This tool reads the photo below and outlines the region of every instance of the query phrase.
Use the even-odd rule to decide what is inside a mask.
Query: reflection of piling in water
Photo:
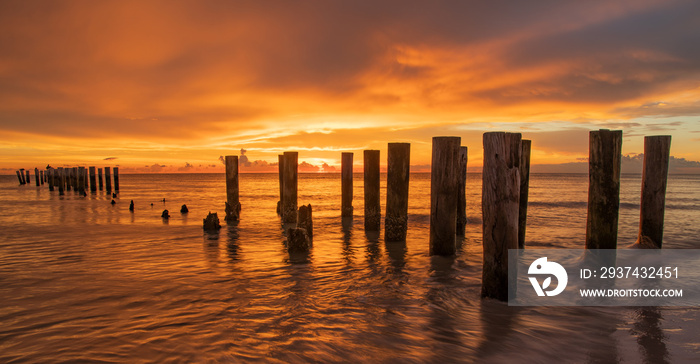
[[[89,167],[90,189],[92,193],[97,191],[96,174],[96,167],[92,166]]]
[[[283,223],[296,223],[297,219],[298,173],[298,152],[284,152],[283,173],[283,196],[282,211],[281,211]]]
[[[456,250],[456,234],[457,200],[459,180],[459,155],[461,137],[434,137],[432,145],[431,184],[430,246],[430,255],[454,255]]]
[[[586,238],[586,249],[616,249],[618,224],[621,157],[622,131],[601,129],[597,131],[590,131],[589,138],[589,184]]]
[[[468,151],[468,147],[462,145],[459,150],[458,180],[457,201],[456,233],[456,234],[464,237],[467,223],[466,208],[466,183],[467,173]]]
[[[226,189],[227,199],[225,209],[225,220],[228,222],[235,221],[239,221],[240,217],[241,206],[239,200],[238,166],[238,156],[232,156],[230,155],[225,157],[226,173]]]
[[[344,152],[341,156],[341,216],[345,217],[349,217],[353,215],[353,208],[352,204],[353,196],[353,153]]]
[[[364,170],[364,207],[365,231],[379,231],[381,222],[380,193],[380,150],[364,150],[363,158]]]
[[[522,144],[521,157],[519,169],[520,173],[520,192],[518,232],[518,245],[519,249],[523,249],[525,245],[526,224],[527,218],[528,196],[529,192],[529,174],[530,164],[531,142],[530,140],[523,139]]]
[[[484,157],[482,179],[483,249],[482,287],[481,297],[495,298],[504,301],[508,299],[508,249],[518,249],[518,235],[520,176],[521,133],[490,132],[483,135]]]
[[[104,168],[105,172],[105,184],[106,192],[107,194],[111,194],[112,190],[111,175],[111,169],[110,167],[106,167]]]
[[[410,172],[410,143],[388,143],[387,162],[387,189],[386,206],[385,229],[385,241],[402,241],[406,239],[407,223],[409,178]]]
[[[119,169],[118,167],[114,167],[113,170],[114,186],[114,190],[117,194],[119,191]]]
[[[664,223],[665,201],[670,151],[671,136],[646,136],[644,142],[644,156],[642,182],[640,210],[640,223],[638,237],[638,242],[642,242],[646,238],[652,241],[656,248],[662,248]]]
[[[103,183],[103,179],[102,168],[98,168],[97,171],[98,180],[99,190],[102,191],[103,191],[104,187]]]

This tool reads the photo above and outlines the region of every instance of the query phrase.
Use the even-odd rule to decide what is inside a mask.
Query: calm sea
[[[45,187],[18,186],[16,176],[0,177],[0,362],[281,362],[578,362],[690,362],[700,360],[700,310],[692,308],[564,307],[509,307],[504,303],[480,298],[481,262],[481,174],[469,174],[467,189],[469,226],[455,258],[428,257],[430,175],[411,174],[408,240],[404,243],[385,243],[383,237],[364,233],[362,174],[355,174],[355,218],[345,225],[340,218],[340,174],[300,174],[299,203],[314,205],[314,245],[309,256],[291,256],[285,251],[283,230],[275,210],[279,192],[277,174],[242,174],[240,180],[242,215],[239,225],[224,226],[217,235],[202,231],[202,220],[210,210],[223,215],[226,185],[222,174],[121,175],[121,193],[115,206],[103,192],[83,198],[71,192],[62,197]],[[529,248],[580,248],[584,245],[588,175],[544,175],[531,175],[527,236]],[[668,188],[664,248],[700,248],[700,176],[670,176]],[[640,175],[622,175],[619,247],[633,243],[638,229]],[[171,210],[169,222],[160,218],[163,209]],[[180,215],[180,205],[187,204],[190,214]],[[382,181],[382,201],[386,193],[385,174]],[[131,199],[136,204],[134,213],[127,210]]]

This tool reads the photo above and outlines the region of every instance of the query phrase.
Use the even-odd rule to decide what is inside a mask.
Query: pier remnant
[[[44,185],[45,183],[45,175],[44,170],[40,170],[39,173],[40,173],[40,177],[41,185]]]
[[[222,228],[221,227],[219,219],[217,213],[213,213],[209,212],[209,213],[205,219],[203,219],[203,229],[206,231],[217,231]]]
[[[619,199],[621,160],[622,131],[602,129],[597,131],[589,131],[589,182],[586,239],[586,249],[616,249],[619,211]]]
[[[78,190],[80,194],[84,193],[86,189],[85,169],[86,168],[82,166],[78,168]]]
[[[468,152],[468,147],[462,145],[459,150],[458,180],[457,207],[456,230],[456,234],[463,237],[465,234],[467,221],[466,208],[466,186],[467,174]]]
[[[365,231],[379,231],[381,223],[380,190],[380,150],[364,150],[363,154],[364,174],[364,209]]]
[[[519,249],[524,249],[525,245],[527,214],[529,187],[529,177],[531,146],[531,140],[523,139],[522,144],[521,159],[519,168],[520,174],[520,189],[519,212],[518,245]]]
[[[303,205],[299,207],[298,213],[298,217],[297,228],[303,228],[306,232],[310,240],[313,240],[313,225],[312,212],[312,208],[311,203],[307,205]]]
[[[495,132],[489,132],[483,135],[484,160],[482,179],[483,249],[482,285],[481,296],[506,301],[508,297],[508,249],[518,249],[519,196],[520,192],[520,171],[519,167],[522,149],[520,133]]]
[[[303,252],[308,252],[311,246],[311,240],[307,232],[304,228],[289,228],[287,231],[287,246],[288,252],[292,253]]]
[[[284,174],[284,155],[278,155],[278,167],[279,189],[279,194],[280,198],[277,204],[277,214],[281,216],[282,204],[284,200],[283,196],[284,190],[284,184],[283,186],[284,180],[283,176]]]
[[[64,168],[60,167],[56,168],[58,169],[53,169],[52,171],[55,175],[53,178],[54,182],[52,183],[56,184],[57,182],[58,187],[59,195],[64,195],[65,193],[65,181]]]
[[[104,168],[105,174],[105,184],[106,192],[107,194],[111,194],[112,190],[111,175],[111,169],[110,167],[106,167]]]
[[[226,188],[227,200],[225,206],[225,220],[228,222],[239,221],[240,217],[241,206],[239,200],[238,160],[238,156],[229,155],[225,157],[226,173]]]
[[[165,219],[169,219],[170,217],[169,212],[170,211],[166,209],[162,211],[161,217]],[[113,202],[115,201],[113,200],[112,200]],[[205,220],[206,222],[206,219]],[[218,219],[217,220],[218,222]]]
[[[117,193],[119,193],[119,169],[118,167],[114,167],[113,169],[114,187],[114,191]]]
[[[35,173],[35,184],[36,186],[40,186],[41,184],[39,177],[40,179],[40,174],[38,168],[36,168],[34,169]]]
[[[132,212],[134,211],[134,202],[132,199],[130,202],[129,210]]]
[[[90,188],[91,192],[93,192],[93,193],[97,191],[96,174],[96,167],[92,166],[89,167]]]
[[[460,147],[461,137],[433,137],[432,142],[431,187],[430,241],[430,255],[453,255],[456,251],[456,234],[457,200],[459,181]]]
[[[181,214],[185,214],[189,212],[189,210],[187,206],[185,205],[187,204],[183,204],[181,207],[180,212]]]
[[[24,185],[25,184],[24,182],[22,173],[18,170],[16,172],[17,178],[18,176],[18,181],[20,185]]]
[[[640,223],[638,237],[638,242],[642,242],[646,238],[653,242],[653,246],[661,249],[663,241],[664,216],[665,212],[665,198],[667,183],[671,140],[671,136],[667,135],[659,136],[646,136],[644,140],[644,155],[640,211]]]
[[[97,171],[98,178],[98,182],[99,190],[102,191],[103,191],[104,187],[103,182],[103,177],[102,168],[98,168]]]
[[[282,223],[295,223],[297,220],[298,176],[298,152],[284,152],[283,173],[283,192],[282,215]]]
[[[353,216],[353,208],[352,204],[353,196],[353,153],[343,152],[341,155],[341,188],[342,192],[341,201],[341,216],[345,217],[349,217]]]
[[[385,241],[406,241],[408,202],[409,179],[410,173],[410,143],[388,143],[387,160],[387,189],[386,206],[385,229]]]
[[[25,171],[26,175],[25,182],[27,184],[29,184],[31,180],[30,175],[30,171],[28,170]]]

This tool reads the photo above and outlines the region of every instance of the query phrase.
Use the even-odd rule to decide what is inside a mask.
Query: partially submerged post
[[[106,189],[106,193],[110,194],[112,190],[111,177],[110,167],[105,167],[105,177]]]
[[[619,211],[619,200],[621,157],[622,131],[602,129],[597,131],[590,131],[589,138],[589,184],[586,241],[586,249],[616,249]]]
[[[289,228],[287,231],[287,246],[288,252],[293,253],[299,253],[308,252],[311,246],[311,240],[307,232],[304,228]]]
[[[72,184],[73,190],[74,192],[78,192],[79,186],[78,177],[79,179],[79,172],[78,167],[73,167],[72,170]]]
[[[114,189],[116,193],[119,193],[119,169],[118,167],[114,167],[113,170],[114,185]]]
[[[92,166],[89,167],[90,188],[91,192],[93,192],[93,193],[97,191],[96,174],[96,167]]]
[[[41,185],[40,180],[40,176],[38,168],[35,168],[35,184],[36,186],[40,186]]]
[[[520,165],[520,191],[519,216],[518,245],[519,249],[524,249],[525,243],[528,201],[529,187],[529,173],[530,165],[531,141],[523,139],[522,142],[522,147]]]
[[[482,297],[494,298],[504,301],[508,299],[508,249],[518,249],[518,230],[520,186],[520,155],[522,150],[520,133],[490,132],[483,134],[483,142],[484,152],[482,193],[483,237]]]
[[[78,170],[78,190],[81,195],[85,192],[86,188],[85,183],[86,185],[86,181],[84,177],[85,175],[85,167],[79,167]]]
[[[65,187],[65,179],[64,170],[62,167],[58,167],[56,170],[52,170],[55,175],[52,179],[56,182],[52,182],[58,184],[59,195],[64,195]]]
[[[205,219],[203,219],[203,227],[204,231],[215,232],[222,228],[221,227],[219,219],[217,213],[213,213],[209,212],[209,213]]]
[[[364,166],[364,207],[365,231],[379,231],[381,222],[380,191],[380,150],[364,150],[363,160]]]
[[[24,184],[23,175],[18,169],[16,172],[18,179],[19,184],[22,185]]]
[[[312,212],[312,208],[311,203],[307,205],[303,205],[299,207],[298,213],[298,217],[297,228],[303,228],[306,232],[310,240],[313,240],[313,225]]]
[[[98,168],[97,170],[98,178],[99,190],[102,191],[103,189],[103,181],[102,168]]]
[[[225,206],[225,220],[228,222],[240,220],[240,212],[241,208],[239,200],[238,166],[238,156],[232,156],[230,155],[225,157],[226,173],[226,186],[227,200]]]
[[[284,188],[283,186],[284,178],[283,180],[284,160],[284,155],[278,155],[278,166],[279,188],[279,192],[280,198],[277,204],[277,215],[281,215],[282,204],[284,200],[283,195]]]
[[[283,190],[282,217],[282,223],[294,223],[297,221],[298,171],[298,152],[284,152],[284,163]]]
[[[410,143],[388,143],[387,168],[387,191],[386,206],[385,229],[385,241],[406,241],[407,221],[409,180],[410,170]]]
[[[353,217],[353,211],[352,201],[353,197],[353,153],[345,152],[341,156],[341,188],[342,192],[341,207],[341,216],[346,217]]]
[[[40,177],[41,185],[44,185],[45,183],[45,177],[44,170],[40,170],[39,173],[40,173]]]
[[[28,170],[25,171],[26,175],[25,183],[28,184],[30,183],[31,179],[30,175],[30,171]]]
[[[54,191],[55,181],[54,175],[56,170],[54,168],[50,168],[46,170],[48,177],[49,191]]]
[[[656,248],[661,248],[663,241],[664,214],[665,212],[665,195],[666,191],[670,152],[671,136],[647,136],[644,140],[644,155],[640,211],[640,223],[638,237],[638,243],[641,243],[646,238],[651,240]]]
[[[19,171],[20,179],[20,184],[23,185],[27,183],[25,178],[25,171],[22,167]]]
[[[459,150],[458,180],[457,207],[456,230],[456,234],[464,237],[467,223],[466,206],[466,185],[467,173],[468,151],[468,147],[462,145]]]
[[[459,180],[458,166],[461,164],[459,160],[461,137],[433,137],[432,144],[431,187],[430,242],[430,255],[453,255],[456,251],[456,237],[457,199]]]

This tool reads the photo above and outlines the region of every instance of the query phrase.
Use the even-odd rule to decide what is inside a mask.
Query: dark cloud
[[[108,161],[115,160],[119,157],[106,157],[108,158],[104,158],[103,160]]]

